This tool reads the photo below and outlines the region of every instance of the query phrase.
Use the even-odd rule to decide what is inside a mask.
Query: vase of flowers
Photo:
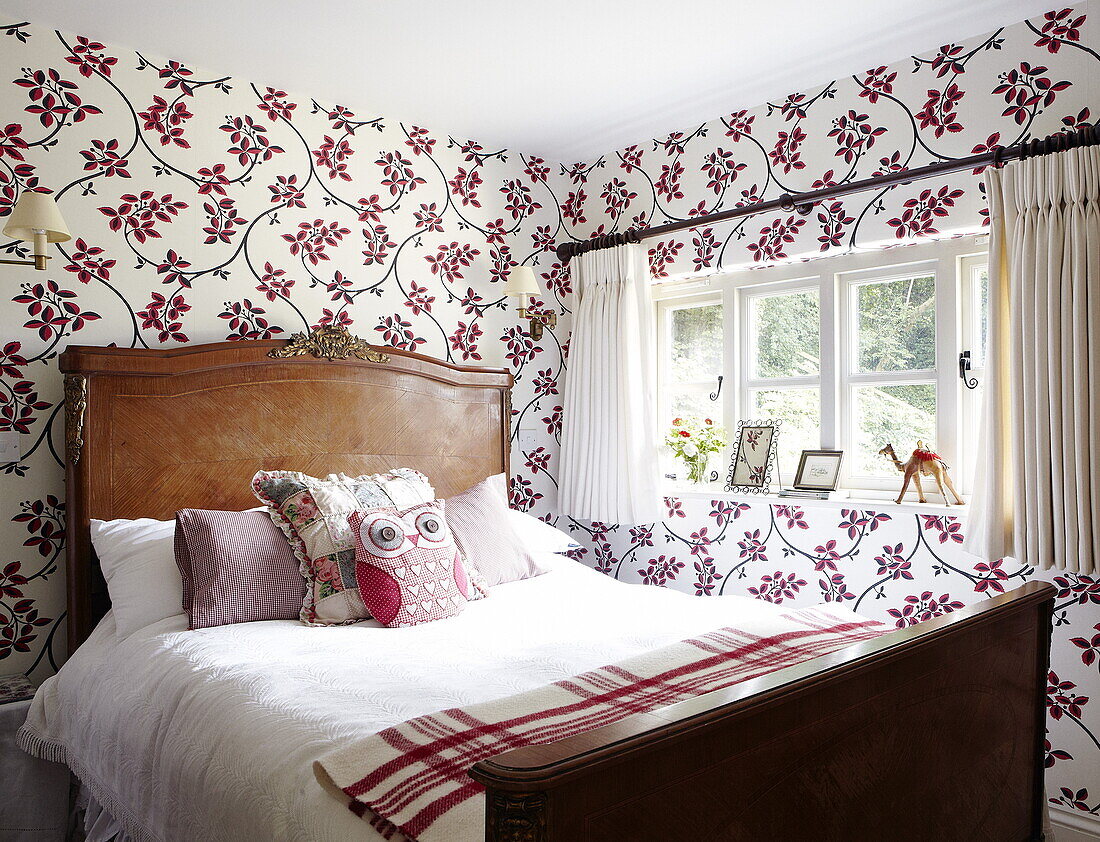
[[[665,439],[665,443],[677,458],[683,461],[687,467],[689,481],[693,483],[704,483],[707,478],[707,467],[711,454],[719,452],[727,445],[724,428],[715,425],[710,418],[678,417],[673,420]]]

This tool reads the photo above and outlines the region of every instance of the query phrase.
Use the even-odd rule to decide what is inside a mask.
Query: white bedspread
[[[419,715],[514,694],[727,624],[768,635],[784,630],[783,608],[737,596],[700,599],[662,588],[621,584],[565,558],[547,575],[493,588],[490,598],[471,603],[459,617],[405,629],[384,629],[373,621],[345,627],[311,628],[292,621],[273,621],[187,631],[182,615],[151,625],[118,644],[110,614],[57,674],[41,686],[22,734],[23,744],[42,756],[67,762],[134,838],[161,840],[369,840],[381,837],[317,785],[310,763],[351,738],[373,733]]]

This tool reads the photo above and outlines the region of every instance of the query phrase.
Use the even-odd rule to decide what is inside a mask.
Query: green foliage
[[[857,349],[858,371],[875,372],[934,369],[936,328],[935,307],[935,276],[925,276],[863,284],[855,287],[858,326]]]
[[[722,371],[723,332],[721,304],[681,308],[671,311],[671,380],[675,382],[686,382],[715,379]]]
[[[802,450],[820,448],[820,391],[816,388],[809,389],[761,390],[754,394],[754,419],[774,419],[782,421],[776,441],[779,475],[784,484],[792,483]]]
[[[936,431],[936,389],[934,383],[897,385],[865,386],[855,389],[855,474],[865,476],[895,476],[898,472],[885,457],[876,454],[887,443],[893,444],[898,455],[904,460],[920,439],[929,447],[934,446]]]
[[[755,375],[762,378],[784,377],[817,374],[820,370],[820,321],[819,296],[816,290],[756,297],[752,304],[752,320],[756,346]]]

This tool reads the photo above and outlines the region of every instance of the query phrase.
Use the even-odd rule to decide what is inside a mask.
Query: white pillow
[[[564,553],[580,546],[577,541],[561,530],[533,516],[513,509],[508,509],[508,516],[510,524],[530,553]]]
[[[138,630],[168,617],[182,614],[182,580],[174,555],[175,522],[144,518],[134,520],[90,521],[91,540],[99,559],[110,597],[116,623],[116,639],[121,640]]]

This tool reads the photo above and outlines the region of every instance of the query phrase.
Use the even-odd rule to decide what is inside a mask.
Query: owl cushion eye
[[[377,513],[365,520],[360,528],[360,533],[364,546],[375,555],[386,558],[392,558],[399,555],[411,546],[406,536],[406,528],[394,511],[393,515],[386,513]]]
[[[436,511],[426,510],[421,512],[416,516],[415,525],[422,544],[438,545],[452,540],[443,518]]]

